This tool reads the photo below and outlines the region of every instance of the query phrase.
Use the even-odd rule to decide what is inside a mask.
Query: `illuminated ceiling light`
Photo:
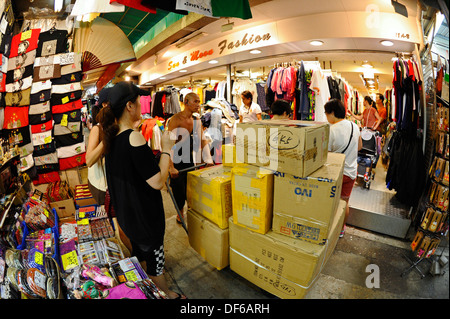
[[[220,63],[216,60],[212,60],[208,62],[211,64],[215,64]]]
[[[126,76],[125,79],[126,81],[130,81],[131,77],[130,79],[130,76]]]
[[[392,46],[395,44],[391,41],[387,40],[383,40],[379,42],[384,46],[389,46],[387,47]]]
[[[374,79],[375,77],[374,78],[374,74],[373,70],[370,70],[368,69],[364,71],[363,74],[364,79]]]
[[[370,79],[369,80],[368,78],[367,83],[372,84],[374,83],[374,80]]]
[[[319,40],[313,40],[308,43],[311,45],[316,46],[320,46],[324,44],[324,42]]]
[[[129,71],[131,70],[131,65],[129,66],[124,70]]]
[[[255,54],[259,54],[262,52],[259,50],[255,49],[253,50],[252,50],[248,53]]]
[[[373,68],[373,65],[367,61],[364,61],[361,66],[365,68]]]
[[[159,79],[163,80],[167,78],[165,77],[160,77]]]
[[[186,73],[188,71],[186,70],[181,70],[178,72],[182,73]]]
[[[54,3],[54,11],[56,12],[60,12],[62,10],[63,4],[63,0],[55,0]]]
[[[166,51],[162,56],[163,58],[167,58],[172,56],[174,54],[170,51]]]

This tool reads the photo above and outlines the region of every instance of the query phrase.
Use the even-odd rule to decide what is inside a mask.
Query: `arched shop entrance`
[[[345,82],[351,92],[348,102],[351,109],[356,113],[361,112],[363,96],[370,95],[374,100],[376,92],[383,94],[389,104],[389,121],[394,123],[395,111],[390,108],[393,87],[394,61],[400,59],[416,63],[421,73],[420,48],[424,46],[422,31],[417,23],[421,16],[420,7],[416,1],[407,1],[408,18],[396,13],[390,3],[374,4],[366,1],[341,4],[334,4],[332,8],[316,7],[313,3],[306,8],[296,1],[276,1],[262,4],[253,11],[254,19],[248,22],[238,20],[231,31],[222,32],[221,22],[215,22],[193,33],[192,40],[172,45],[145,61],[131,67],[133,71],[141,71],[138,83],[155,91],[170,88],[179,89],[190,88],[205,95],[202,102],[206,103],[206,94],[221,84],[227,88],[221,97],[239,108],[241,102],[239,88],[253,88],[257,94],[263,110],[270,113],[264,97],[267,78],[272,69],[279,67],[299,66],[303,63],[309,69],[319,67],[326,75]],[[364,188],[361,181],[356,187],[350,201],[351,217],[348,224],[400,238],[405,238],[411,223],[411,216],[414,204],[409,201],[399,201],[396,197],[396,190],[386,188],[387,162],[379,161],[370,189]],[[314,120],[327,121],[323,114],[316,113]],[[423,114],[424,99],[421,95],[420,106]],[[290,7],[289,12],[279,9]],[[273,13],[269,19],[267,12]]]

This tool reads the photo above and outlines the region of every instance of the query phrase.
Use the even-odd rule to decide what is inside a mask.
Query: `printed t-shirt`
[[[9,59],[17,56],[31,51],[37,49],[38,44],[38,40],[40,33],[40,29],[30,29],[32,30],[25,31],[13,36],[11,41]]]

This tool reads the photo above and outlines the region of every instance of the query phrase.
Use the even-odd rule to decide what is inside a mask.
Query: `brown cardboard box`
[[[264,234],[271,229],[273,201],[273,172],[263,168],[247,164],[241,164],[232,168],[232,196],[233,218],[234,223],[235,223],[259,233]]]
[[[89,189],[88,184],[81,184],[75,186],[75,194],[74,196],[76,205],[80,207],[92,205],[96,205],[97,203],[93,197]]]
[[[264,167],[268,168],[272,170],[290,174],[301,177],[307,176],[322,166],[326,162],[328,151],[329,127],[328,123],[303,121],[286,121],[265,120],[256,122],[242,123],[237,123],[236,142],[236,161]]]
[[[326,245],[318,245],[284,236],[270,231],[264,235],[253,232],[234,224],[230,220],[230,268],[235,272],[259,287],[281,298],[292,299],[303,298],[312,286],[332,253],[338,241],[345,215],[346,202],[341,199]]]
[[[189,207],[198,213],[206,217],[221,228],[224,229],[228,228],[228,218],[232,215],[231,182],[231,168],[220,165],[215,166],[188,172],[187,177],[187,200]]]
[[[342,183],[345,154],[329,153],[327,161],[323,166],[307,177],[301,178],[283,173],[275,173],[274,182],[274,197],[272,230],[278,233],[319,244],[323,243],[328,236],[328,232],[334,217],[340,198]]]
[[[55,208],[59,218],[63,218],[75,216],[76,211],[73,198],[70,198],[65,200],[53,202],[50,203],[50,206],[52,209]]]
[[[219,270],[223,269],[229,265],[229,230],[219,228],[218,226],[199,214],[191,210],[189,210],[187,214],[187,222],[189,237],[189,242],[192,248],[196,251],[212,266]]]

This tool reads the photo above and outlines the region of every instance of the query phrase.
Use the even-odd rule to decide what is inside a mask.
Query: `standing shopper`
[[[170,151],[173,144],[170,140],[169,132],[165,131],[162,136],[161,143],[162,151],[159,166],[151,149],[142,134],[135,129],[135,123],[141,118],[140,96],[150,93],[140,89],[130,82],[120,82],[113,87],[109,93],[110,106],[103,110],[102,124],[104,135],[104,143],[106,158],[106,170],[107,182],[112,202],[119,224],[132,243],[133,255],[146,264],[144,268],[154,283],[172,299],[186,298],[169,289],[163,273],[165,260],[164,253],[165,216],[161,190],[165,184],[168,174],[170,155]]]
[[[88,146],[86,152],[86,164],[88,167],[88,185],[91,192],[98,205],[105,205],[105,196],[107,187],[106,182],[106,176],[104,164],[104,149],[102,139],[102,127],[97,121],[96,116],[103,107],[107,107],[109,105],[108,98],[109,87],[104,89],[99,92],[99,99],[92,109],[93,117],[93,126],[89,133]]]
[[[365,127],[370,129],[375,130],[375,126],[380,120],[381,122],[381,118],[377,110],[376,104],[375,103],[370,96],[366,96],[365,95],[363,104],[364,106],[364,110],[362,114],[360,115],[356,115],[350,110],[348,110],[348,114],[352,117],[356,119],[361,122],[362,127]]]
[[[86,164],[88,167],[88,187],[92,194],[98,205],[104,205],[113,220],[116,231],[120,239],[122,248],[125,255],[130,256],[132,248],[129,240],[117,222],[117,218],[110,205],[105,202],[107,189],[107,184],[105,168],[105,159],[103,139],[103,130],[100,122],[103,114],[102,109],[109,106],[108,94],[111,88],[105,88],[100,91],[98,102],[92,107],[93,121],[93,126],[89,134],[87,150],[86,151]]]
[[[188,170],[203,160],[210,166],[214,165],[212,158],[208,141],[204,136],[204,132],[202,123],[200,119],[194,117],[194,114],[198,112],[200,107],[200,98],[195,92],[187,93],[184,99],[184,110],[174,115],[169,119],[167,124],[169,131],[173,132],[177,136],[177,140],[174,149],[173,161],[170,165],[170,184],[179,211],[184,216],[185,211],[183,210],[186,201],[187,177]],[[197,161],[194,160],[194,156],[200,153],[202,156],[201,160],[196,156]],[[177,214],[177,222],[181,224],[181,220]],[[179,170],[187,170],[182,172]]]
[[[251,92],[249,91],[242,91],[241,96],[243,103],[239,110],[239,123],[243,123],[256,121],[262,119],[262,111],[259,105],[254,102],[253,101],[253,96]]]
[[[383,136],[386,132],[387,122],[387,111],[384,105],[384,97],[381,93],[377,93],[376,96],[376,102],[375,100],[377,111],[380,117],[375,125],[373,129],[379,131]]]
[[[359,129],[356,124],[345,119],[346,114],[344,105],[340,99],[332,99],[325,104],[325,114],[329,123],[331,124],[328,149],[330,152],[341,153],[345,154],[345,161],[341,194],[341,198],[347,202],[345,219],[343,228],[341,232],[340,237],[344,235],[346,222],[349,214],[349,208],[348,203],[357,174],[357,160],[358,152],[362,147],[362,142]]]

